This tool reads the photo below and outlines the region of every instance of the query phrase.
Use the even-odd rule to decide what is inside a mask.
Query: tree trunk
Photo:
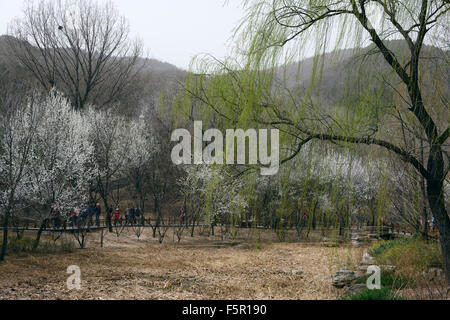
[[[108,229],[108,230],[111,234],[113,232],[112,223],[111,221],[112,217],[110,217],[109,207],[107,201],[105,197],[103,198],[106,214],[106,221]]]
[[[194,232],[196,220],[195,219],[191,219],[192,226],[191,231],[190,237],[191,235],[192,239],[194,236]]]
[[[44,219],[39,229],[35,240],[33,245],[33,249],[32,249],[34,252],[37,248],[39,244],[41,235],[42,233],[45,228],[47,221],[47,219]]]
[[[431,182],[429,180],[427,191],[428,195],[428,199],[432,213],[439,231],[440,235],[440,241],[443,258],[444,262],[444,266],[447,282],[450,286],[450,220],[446,211],[441,188],[438,187],[439,183]]]
[[[427,195],[429,204],[434,218],[440,234],[440,241],[444,264],[444,268],[447,282],[450,286],[450,219],[445,208],[443,183],[444,179],[444,164],[442,151],[440,146],[433,146],[430,151],[428,162],[427,169],[431,176],[427,181]]]
[[[153,229],[153,238],[156,238],[156,232],[160,225],[161,216],[161,212],[158,199],[155,195],[154,200],[154,211],[156,215],[156,219],[154,228]]]
[[[4,256],[5,258],[6,253],[8,238],[8,230],[9,216],[9,212],[5,212],[5,215],[3,223],[3,241],[1,250],[0,255],[0,261],[4,261]]]

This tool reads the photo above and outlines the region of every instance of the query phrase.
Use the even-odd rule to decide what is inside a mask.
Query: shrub
[[[345,300],[402,300],[402,298],[393,293],[389,288],[385,287],[378,290],[372,290],[366,289],[360,292],[353,294],[344,296],[340,299]]]
[[[433,267],[439,268],[443,268],[443,259],[439,243],[425,240],[419,237],[414,237],[410,238],[398,239],[380,243],[379,245],[371,250],[372,255],[376,258],[378,264],[383,265],[395,265],[400,272],[401,273],[419,273]]]
[[[390,240],[377,243],[375,247],[371,249],[370,254],[375,257],[379,256],[386,252],[389,249],[399,245],[405,244],[411,241],[411,238],[397,238],[399,239]]]

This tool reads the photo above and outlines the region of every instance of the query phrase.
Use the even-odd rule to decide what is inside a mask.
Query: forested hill
[[[360,49],[347,49],[325,54],[318,57],[305,59],[300,62],[292,63],[277,70],[278,77],[286,80],[288,88],[299,88],[305,92],[311,83],[311,77],[314,71],[316,76],[312,96],[325,104],[334,104],[352,95],[357,95],[359,90],[368,90],[388,89],[389,85],[398,83],[398,79],[379,51],[375,49],[375,45]],[[430,71],[421,73],[429,79],[421,79],[426,81],[438,75],[441,79],[440,90],[445,96],[448,102],[450,91],[450,52],[431,46],[423,46],[421,67]],[[398,56],[401,63],[407,64],[408,49],[404,41],[386,41],[386,46]]]
[[[381,89],[381,98],[391,100],[392,90],[388,87],[392,84],[398,82],[395,75],[382,56],[373,45],[359,50],[351,49],[340,50],[314,58],[309,58],[277,68],[277,77],[284,80],[287,87],[306,92],[310,84],[314,72],[317,79],[311,97],[322,104],[331,105],[339,104],[344,99],[351,99],[358,96],[361,90],[377,91]],[[173,95],[179,88],[178,83],[186,78],[187,71],[179,68],[171,64],[154,59],[147,59],[141,58],[137,65],[143,66],[142,74],[133,94],[124,98],[124,112],[133,114],[141,110],[134,110],[134,106],[151,103],[156,104],[162,90],[168,94]],[[422,73],[431,79],[438,74],[442,80],[439,89],[444,101],[448,101],[450,93],[450,56],[449,51],[444,51],[436,47],[424,46],[422,57],[422,67],[430,71]],[[28,81],[32,78],[26,69],[18,64],[6,51],[8,36],[4,35],[0,37],[0,72],[4,81]],[[387,46],[406,64],[404,57],[408,54],[408,49],[403,41],[387,41]],[[384,80],[379,77],[383,74]],[[315,71],[314,66],[319,66]]]

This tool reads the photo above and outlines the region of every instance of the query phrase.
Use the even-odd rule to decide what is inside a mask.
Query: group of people
[[[108,225],[113,219],[115,225],[119,224],[122,225],[124,220],[126,225],[133,224],[137,224],[135,223],[140,222],[143,217],[139,208],[129,207],[126,208],[124,212],[124,216],[123,217],[123,212],[121,208],[117,207],[115,211],[110,207],[107,211],[107,219]]]
[[[131,206],[123,210],[118,206],[115,210],[110,206],[106,211],[106,225],[111,226],[121,225],[140,224],[145,224],[145,218],[140,209]],[[102,211],[100,204],[96,203],[82,209],[78,208],[73,208],[70,216],[70,220],[73,228],[78,228],[82,226],[100,226],[100,223]],[[61,210],[60,205],[57,204],[52,211],[51,219],[55,228],[59,228],[61,225]],[[187,222],[186,211],[183,206],[180,211],[179,217],[181,225]],[[66,225],[64,221],[64,229]]]
[[[81,210],[78,208],[74,208],[71,214],[71,218],[73,226],[74,227],[80,227],[80,225],[93,225],[94,219],[95,216],[95,225],[100,227],[101,208],[99,203],[98,203],[94,205],[91,205],[87,208],[81,209]]]
[[[83,209],[74,208],[72,212],[71,217],[73,227],[78,227],[88,225],[94,225],[94,218],[95,220],[95,225],[100,226],[101,211],[101,207],[99,203],[95,204]],[[107,225],[114,223],[114,226],[118,224],[122,225],[125,220],[125,224],[134,224],[141,221],[140,219],[143,217],[139,208],[129,207],[124,211],[118,206],[114,211],[111,206],[106,212],[106,221]]]

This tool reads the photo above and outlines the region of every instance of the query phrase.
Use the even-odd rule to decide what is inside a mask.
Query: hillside
[[[362,91],[381,92],[380,97],[389,102],[392,98],[392,91],[389,85],[397,83],[398,79],[379,52],[378,53],[373,45],[365,48],[340,50],[322,55],[317,58],[308,58],[301,61],[289,64],[276,70],[277,77],[284,80],[286,87],[301,92],[306,92],[311,83],[315,66],[315,78],[314,89],[311,94],[311,98],[324,105],[337,105],[346,99],[357,99]],[[162,91],[174,95],[178,88],[178,83],[185,79],[187,72],[169,63],[154,59],[140,58],[137,65],[142,67],[140,79],[140,83],[136,85],[137,94],[123,102],[129,110],[130,105],[147,104],[157,105],[157,101]],[[450,93],[450,75],[449,52],[435,47],[425,46],[422,55],[422,67],[431,70],[423,81],[427,82],[438,75],[442,79],[439,89],[443,101],[448,101]],[[3,35],[0,39],[0,72],[4,81],[28,81],[32,78],[26,69],[7,53],[7,41],[9,36]],[[400,57],[401,62],[407,64],[405,58],[408,49],[403,41],[387,41],[387,46]],[[381,75],[385,82],[379,80]]]
[[[121,103],[124,114],[133,114],[140,115],[142,104],[154,106],[160,94],[164,87],[165,91],[176,87],[178,81],[182,81],[186,75],[185,71],[169,63],[160,61],[155,59],[141,58],[136,64],[138,68],[141,68],[138,80],[140,82],[133,85],[133,92],[122,99]],[[19,41],[7,35],[0,35],[0,73],[3,81],[7,83],[18,81],[30,83],[35,81],[30,72],[15,59],[8,51],[8,40]]]
[[[322,55],[317,58],[309,58],[299,62],[289,64],[278,70],[278,77],[286,80],[287,86],[292,89],[297,87],[304,91],[310,85],[314,67],[317,66],[316,75],[315,90],[312,96],[325,104],[335,104],[344,98],[357,93],[361,89],[377,90],[382,76],[385,80],[395,84],[399,80],[378,50],[375,50],[375,45],[363,48],[340,50]],[[422,53],[422,63],[421,67],[430,70],[427,78],[422,80],[426,82],[438,75],[442,79],[440,89],[448,101],[450,93],[450,66],[449,62],[450,52],[431,46],[424,46]],[[387,47],[400,57],[400,61],[406,66],[408,49],[403,41],[386,41]],[[380,89],[389,89],[385,82],[385,87]]]

